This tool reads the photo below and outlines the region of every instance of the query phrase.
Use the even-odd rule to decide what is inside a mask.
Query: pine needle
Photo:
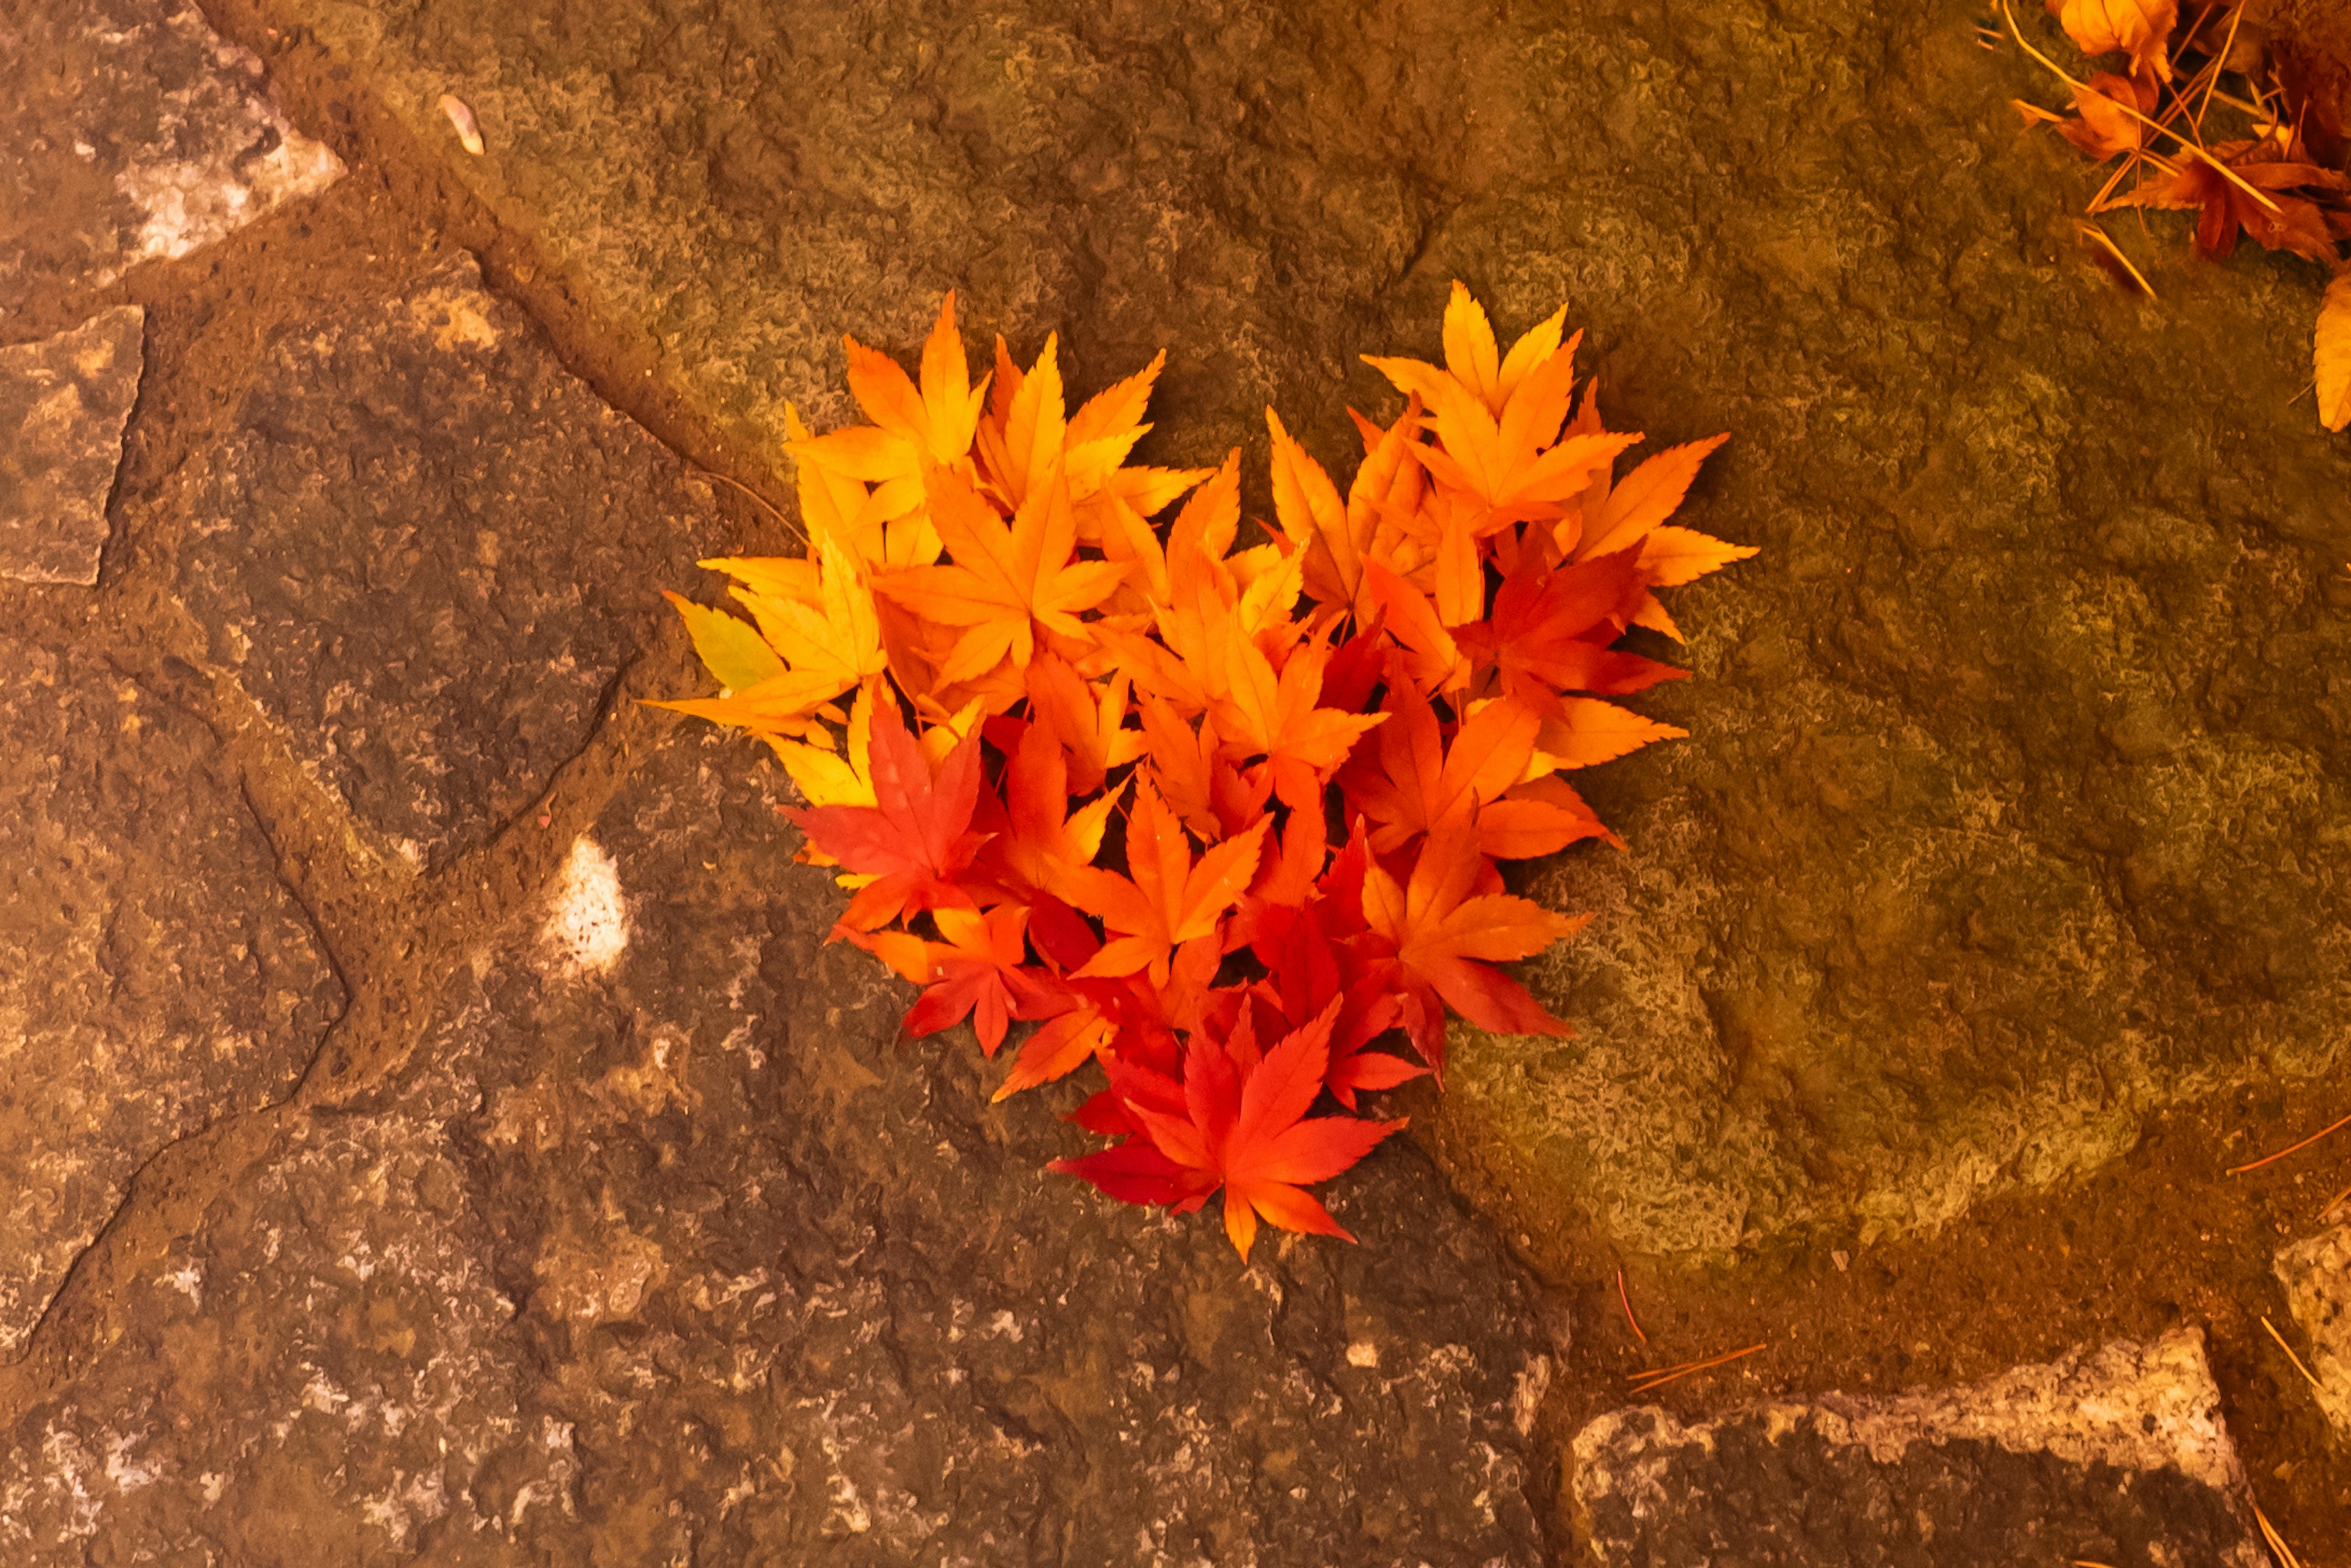
[[[2302,1568],[2302,1563],[2256,1504],[2254,1511],[2256,1520],[2262,1535],[2278,1560],[2278,1568]]]
[[[1727,1364],[1767,1348],[1767,1341],[1745,1348],[1711,1358],[1633,1375],[1633,1393],[1645,1395],[1683,1377]]]
[[[1647,1336],[1637,1322],[1630,1304],[1624,1272],[1621,1266],[1617,1271],[1617,1282],[1621,1302],[1627,1321],[1639,1342],[1645,1348],[1648,1343]]]
[[[2262,1315],[2261,1322],[2271,1336],[2313,1388],[2322,1394],[2325,1392],[2325,1386],[2304,1364],[2266,1315]]]
[[[2351,1125],[2351,1115],[2346,1115],[2320,1131],[2283,1149],[2257,1160],[2230,1168],[2225,1174],[2233,1176],[2273,1163],[2313,1145],[2346,1125]]]
[[[2127,273],[2150,299],[2156,298],[2155,292],[2147,279],[2098,225],[2084,223],[2079,225],[2082,234],[2100,245]]]

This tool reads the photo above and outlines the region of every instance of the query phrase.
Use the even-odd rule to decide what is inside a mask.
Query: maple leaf
[[[1413,1044],[1441,1079],[1444,1061],[1443,1002],[1482,1029],[1503,1033],[1562,1035],[1571,1030],[1492,963],[1529,957],[1583,927],[1590,916],[1568,917],[1500,891],[1479,892],[1481,881],[1491,877],[1491,865],[1478,853],[1474,829],[1457,825],[1424,840],[1407,885],[1402,885],[1374,859],[1364,867],[1363,902],[1370,930],[1392,950],[1402,977],[1405,1020]]]
[[[966,739],[948,753],[935,773],[893,705],[881,704],[871,724],[870,770],[876,802],[874,806],[833,805],[786,810],[813,844],[856,876],[871,879],[856,892],[835,933],[876,929],[908,909],[971,908],[974,901],[953,879],[971,864],[981,837],[968,831],[981,782],[977,737]]]
[[[990,841],[987,852],[1024,885],[1040,891],[1060,885],[1073,870],[1092,863],[1099,851],[1108,818],[1119,799],[1113,791],[1071,811],[1066,757],[1052,732],[1041,724],[1031,724],[1024,727],[1006,768],[1004,802],[1006,831]]]
[[[1166,984],[1171,956],[1177,946],[1211,934],[1253,877],[1270,820],[1262,817],[1245,832],[1208,850],[1195,864],[1184,831],[1146,779],[1137,780],[1134,805],[1128,821],[1125,849],[1132,878],[1091,866],[1073,869],[1055,889],[1068,902],[1100,917],[1116,936],[1079,971],[1083,976],[1119,977],[1148,969],[1155,984]]]
[[[893,360],[845,337],[850,366],[848,377],[852,394],[873,424],[904,442],[904,466],[882,476],[888,482],[919,478],[922,464],[948,465],[968,455],[986,396],[987,377],[976,387],[970,382],[965,350],[956,323],[954,292],[948,291],[920,360],[920,388]]]
[[[1123,727],[1130,706],[1131,677],[1122,670],[1097,688],[1063,661],[1049,653],[1037,656],[1029,666],[1026,688],[1032,716],[1056,738],[1066,753],[1071,792],[1082,796],[1101,789],[1108,770],[1132,762],[1144,753],[1144,737]]]
[[[2125,152],[2135,152],[2144,145],[2146,132],[2140,117],[2152,112],[2158,106],[2152,84],[2144,94],[2131,79],[2108,73],[2097,73],[2086,83],[2072,90],[2078,119],[2058,120],[2058,132],[2094,160],[2103,161]]]
[[[1648,591],[1639,557],[1627,549],[1546,571],[1527,557],[1496,593],[1491,615],[1482,622],[1457,629],[1456,637],[1477,668],[1494,668],[1503,693],[1542,713],[1559,712],[1558,693],[1575,690],[1622,695],[1686,675],[1687,672],[1610,648]]]
[[[1368,506],[1353,508],[1343,503],[1326,471],[1290,436],[1270,407],[1266,416],[1271,439],[1271,476],[1277,518],[1290,543],[1302,557],[1304,591],[1322,603],[1360,610],[1364,607],[1363,558],[1370,547],[1377,516]]]
[[[886,669],[872,594],[855,557],[836,540],[820,540],[820,561],[809,574],[779,573],[771,563],[720,561],[721,570],[747,570],[759,588],[738,587],[731,591],[753,612],[756,631],[735,618],[668,596],[685,619],[707,668],[732,689],[722,697],[659,701],[650,704],[747,729],[763,737],[819,737],[817,718],[835,697]],[[767,591],[778,587],[806,599]]]
[[[1039,630],[1082,640],[1087,634],[1077,615],[1104,600],[1126,573],[1122,564],[1073,560],[1075,539],[1067,486],[1055,472],[1031,489],[1009,526],[978,493],[952,471],[934,468],[929,475],[932,520],[955,563],[908,568],[879,577],[874,589],[934,622],[966,628],[938,675],[942,685],[985,675],[1008,659],[1025,669],[1033,655]]]
[[[2322,424],[2329,431],[2340,432],[2351,423],[2351,267],[2338,271],[2327,287],[2317,321],[2314,338],[2314,361],[2317,402]]]
[[[2351,191],[2351,177],[2280,153],[2268,140],[2216,143],[2207,158],[2183,158],[2176,172],[2148,181],[2134,192],[2115,198],[2115,204],[2199,210],[2194,243],[2201,253],[2219,259],[2232,255],[2241,232],[2266,247],[2332,263],[2336,257],[2335,241],[2319,207],[2295,190]],[[2228,165],[2229,174],[2215,166],[2215,162]]]
[[[1170,1107],[1167,1080],[1137,1068],[1113,1073],[1113,1084],[1147,1136],[1155,1162],[1132,1144],[1078,1159],[1055,1161],[1051,1168],[1088,1179],[1113,1197],[1123,1197],[1118,1179],[1145,1173],[1194,1206],[1221,1186],[1227,1235],[1245,1262],[1261,1219],[1284,1229],[1354,1239],[1303,1186],[1340,1175],[1406,1123],[1305,1115],[1323,1086],[1336,1002],[1320,1017],[1260,1054],[1255,1044],[1253,1020],[1245,1009],[1232,1035],[1222,1043],[1196,1032],[1186,1046],[1178,1108]]]
[[[1352,714],[1319,706],[1324,672],[1332,653],[1325,636],[1287,649],[1278,676],[1268,656],[1234,624],[1228,622],[1219,692],[1211,698],[1210,711],[1229,757],[1259,757],[1273,788],[1290,806],[1303,812],[1320,810],[1320,789],[1364,733],[1383,724],[1386,716]]]
[[[1687,732],[1599,699],[1573,697],[1561,699],[1562,716],[1545,720],[1537,738],[1532,768],[1540,771],[1587,767],[1609,761],[1657,740],[1686,737]]]
[[[1386,854],[1444,824],[1473,819],[1479,805],[1519,782],[1531,758],[1541,720],[1534,711],[1507,699],[1488,704],[1460,727],[1450,747],[1446,747],[1434,707],[1406,683],[1391,683],[1386,699],[1391,723],[1381,731],[1373,754],[1353,761],[1339,781],[1349,803],[1378,825],[1369,835],[1370,849]]]
[[[928,988],[905,1015],[904,1029],[909,1037],[925,1038],[970,1018],[984,1052],[992,1058],[1003,1041],[1009,1022],[1034,992],[1024,973],[1028,908],[1012,904],[990,913],[944,906],[932,914],[944,942],[930,942],[904,931],[847,932],[848,939],[873,953],[907,979]]]
[[[1725,434],[1673,447],[1648,458],[1623,479],[1611,485],[1597,514],[1586,522],[1577,559],[1587,559],[1630,548],[1643,539],[1679,507],[1702,461],[1729,438]]]
[[[2123,51],[2130,55],[2134,72],[2149,70],[2167,82],[2172,74],[2166,44],[2177,22],[2177,0],[2044,0],[2074,43],[2087,56]]]

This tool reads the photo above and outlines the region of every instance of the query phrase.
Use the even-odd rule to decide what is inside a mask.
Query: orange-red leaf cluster
[[[1680,732],[1614,701],[1687,673],[1618,645],[1632,626],[1678,638],[1656,593],[1753,553],[1668,522],[1719,437],[1666,450],[1618,476],[1617,458],[1642,437],[1604,430],[1559,312],[1502,351],[1482,309],[1458,284],[1444,318],[1444,363],[1372,359],[1403,399],[1385,424],[1356,415],[1364,452],[1344,488],[1270,413],[1272,519],[1244,528],[1238,451],[1215,470],[1130,465],[1159,361],[1071,412],[1051,340],[1024,370],[998,340],[993,371],[973,382],[948,298],[914,374],[851,340],[850,386],[871,423],[814,436],[790,418],[810,558],[715,559],[748,620],[676,601],[723,695],[669,705],[765,738],[799,788],[802,858],[835,867],[852,895],[835,930],[923,988],[905,1022],[920,1037],[967,1020],[991,1059],[1025,1023],[997,1099],[1100,1065],[1101,1085],[1069,1118],[1110,1144],[1054,1166],[1119,1198],[1190,1211],[1221,1190],[1227,1233],[1245,1259],[1258,1225],[1345,1236],[1308,1188],[1346,1169],[1403,1123],[1360,1115],[1362,1097],[1443,1070],[1447,1010],[1495,1031],[1567,1032],[1500,965],[1536,955],[1581,924],[1506,891],[1496,863],[1612,836],[1563,776]]]

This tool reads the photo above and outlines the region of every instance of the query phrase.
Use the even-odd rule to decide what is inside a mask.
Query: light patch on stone
[[[172,136],[159,136],[156,146],[192,144],[201,149],[201,156],[134,158],[116,177],[116,188],[138,214],[139,225],[127,247],[121,265],[187,256],[286,202],[321,192],[344,174],[345,167],[330,149],[301,133],[284,119],[261,88],[262,63],[246,49],[218,40],[192,5],[175,11],[162,25],[175,32],[208,39],[219,76],[175,86],[163,96],[162,126]],[[190,124],[203,127],[202,134],[177,141]]]
[[[552,910],[541,932],[542,947],[560,971],[572,976],[609,973],[627,947],[628,915],[614,861],[590,838],[583,836],[574,843],[559,877]]]
[[[2351,1223],[2344,1223],[2279,1250],[2273,1268],[2286,1291],[2290,1312],[2309,1343],[2304,1358],[2320,1383],[2314,1395],[2339,1436],[2351,1437]]]
[[[1370,1343],[1358,1341],[1349,1344],[1345,1353],[1345,1358],[1349,1365],[1365,1369],[1375,1368],[1379,1365],[1380,1354],[1378,1348]]]
[[[410,314],[419,329],[430,334],[436,348],[447,351],[461,347],[493,349],[500,340],[500,332],[483,308],[487,298],[476,287],[436,287],[415,294],[406,303]]]
[[[30,582],[95,586],[110,529],[106,510],[118,471],[125,424],[136,396],[143,362],[143,309],[132,304],[104,310],[78,327],[43,340],[0,349],[0,577]]]
[[[2049,1364],[2018,1367],[1976,1384],[1896,1396],[1821,1396],[1813,1401],[1769,1401],[1686,1424],[1659,1406],[1644,1406],[1607,1413],[1587,1425],[1573,1439],[1574,1487],[1580,1513],[1610,1498],[1629,1505],[1635,1521],[1671,1517],[1692,1507],[1679,1455],[1714,1452],[1718,1432],[1734,1424],[1761,1426],[1772,1445],[1808,1430],[1835,1448],[1859,1449],[1874,1465],[1896,1465],[1912,1447],[1977,1440],[2019,1455],[2045,1455],[2085,1472],[2100,1466],[2141,1476],[2170,1469],[2229,1500],[2245,1497],[2247,1483],[2240,1458],[2221,1421],[2220,1404],[2199,1330],[2188,1328],[2143,1344],[2122,1341],[2069,1354]],[[2254,1568],[2262,1560],[2249,1538],[2221,1560],[2234,1568]]]

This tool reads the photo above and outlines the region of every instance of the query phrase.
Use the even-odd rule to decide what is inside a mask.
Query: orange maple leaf
[[[929,472],[932,521],[953,559],[953,564],[912,567],[878,576],[874,589],[930,621],[964,629],[937,676],[942,685],[985,676],[1008,660],[1024,669],[1033,657],[1039,631],[1081,641],[1088,635],[1078,615],[1102,602],[1123,577],[1127,568],[1112,562],[1074,560],[1075,538],[1068,489],[1056,472],[1030,489],[1009,525],[969,484],[947,469]]]
[[[1137,781],[1135,801],[1127,824],[1126,857],[1133,878],[1088,865],[1070,872],[1056,890],[1071,904],[1101,917],[1116,936],[1079,971],[1081,976],[1119,977],[1147,969],[1155,985],[1166,984],[1171,956],[1176,946],[1210,935],[1252,879],[1270,818],[1261,818],[1245,832],[1210,849],[1195,862],[1183,830],[1146,779]]]

